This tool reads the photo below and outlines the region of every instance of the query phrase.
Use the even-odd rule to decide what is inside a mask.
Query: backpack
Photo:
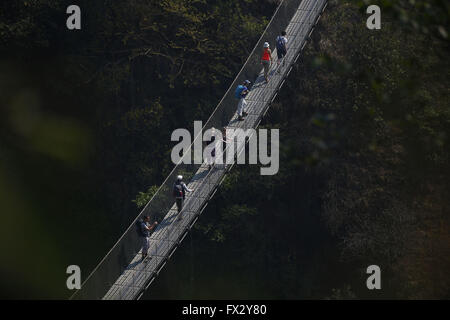
[[[173,196],[177,198],[183,197],[183,188],[180,182],[180,184],[175,183],[174,185],[173,192]]]
[[[240,85],[236,88],[235,93],[235,98],[239,100],[241,99],[241,94],[244,90],[246,88],[242,85]]]
[[[276,40],[276,47],[278,51],[284,51],[286,50],[285,45],[285,44],[282,37],[280,36],[278,36]]]
[[[136,230],[136,231],[139,237],[145,237],[145,236],[142,229],[142,222],[144,222],[140,219],[139,219],[135,222]]]

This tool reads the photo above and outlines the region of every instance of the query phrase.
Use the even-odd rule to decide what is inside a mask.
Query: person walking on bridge
[[[144,216],[141,223],[140,224],[140,235],[142,239],[142,256],[141,261],[144,261],[148,254],[149,247],[150,231],[152,231],[158,224],[157,220],[152,224],[149,223],[150,219],[149,216]]]
[[[239,100],[237,108],[238,120],[241,121],[245,119],[243,117],[247,116],[247,111],[246,113],[244,109],[246,108],[247,104],[245,98],[249,92],[249,87],[251,83],[249,80],[245,80],[241,85],[238,85],[235,91],[235,97]]]
[[[230,137],[227,136],[227,128],[226,126],[222,128],[222,142],[221,140],[222,146],[222,154],[219,156],[223,158],[224,168],[227,169],[226,156],[227,148],[229,143],[231,143],[234,138],[234,136]]]
[[[214,165],[216,161],[216,147],[214,147],[211,151],[207,156],[205,160],[205,161],[208,165],[208,170],[211,170]],[[214,143],[215,146],[216,146],[218,142],[216,142],[216,130],[213,126],[211,129],[211,136],[210,143]]]
[[[266,83],[267,84],[269,80],[268,77],[269,72],[272,60],[272,52],[270,48],[270,44],[267,42],[265,42],[263,46],[263,54],[261,60],[261,64],[263,65],[264,69],[264,75]]]
[[[288,42],[285,31],[282,31],[281,34],[276,38],[277,58],[278,56],[277,65],[277,72],[280,73],[280,70],[279,70],[281,62],[283,67],[285,66],[285,61],[284,57],[286,56],[287,52],[287,42]]]
[[[185,198],[186,192],[192,192],[193,190],[194,189],[189,189],[183,181],[182,182],[183,177],[180,175],[178,175],[173,188],[173,194],[176,200],[177,210],[178,208],[178,215],[181,212]],[[179,218],[181,221],[182,217],[180,214]]]

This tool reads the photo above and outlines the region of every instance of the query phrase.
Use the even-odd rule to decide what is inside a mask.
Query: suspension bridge
[[[87,299],[126,300],[139,299],[155,279],[198,219],[233,165],[216,165],[210,170],[207,164],[184,164],[182,159],[175,167],[144,208],[116,243],[82,284],[81,288],[72,295],[70,299]],[[327,4],[327,0],[285,0],[280,3],[266,28],[244,65],[224,96],[203,127],[202,132],[210,128],[227,128],[256,129],[282,86],[310,37]],[[269,73],[269,83],[265,83],[262,67],[260,63],[263,43],[267,41],[275,49],[275,39],[284,29],[287,33],[288,50],[283,63],[278,68],[275,62]],[[141,242],[135,230],[135,222],[144,214],[160,222],[151,235],[147,262],[141,262]],[[182,174],[193,192],[188,193],[181,213],[183,218],[178,220],[178,212],[172,196],[172,186],[178,174]],[[236,111],[237,101],[234,97],[234,89],[239,85],[246,79],[255,82],[246,98],[247,104],[246,110],[248,114],[243,121],[238,121]],[[200,133],[195,139],[191,147],[203,139]],[[273,50],[273,57],[276,62],[276,50]],[[235,150],[238,155],[244,146]]]

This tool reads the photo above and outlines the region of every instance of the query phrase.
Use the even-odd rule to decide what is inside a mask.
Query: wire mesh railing
[[[186,160],[191,157],[196,143],[203,144],[203,132],[211,128],[222,128],[230,125],[230,120],[235,115],[237,102],[234,96],[234,88],[246,79],[256,79],[261,73],[261,50],[263,43],[268,41],[274,49],[276,37],[285,29],[289,38],[287,54],[285,58],[288,62],[285,68],[279,73],[272,69],[274,80],[269,82],[259,94],[254,96],[254,101],[249,101],[250,107],[249,111],[254,110],[254,114],[249,114],[249,121],[234,124],[235,127],[256,127],[288,74],[298,56],[327,1],[323,0],[285,0],[280,3],[265,30],[237,76],[203,127],[202,132],[195,137],[190,149],[173,169],[151,199],[112,248],[100,262],[83,283],[82,288],[74,293],[70,299],[133,299],[141,295],[165,264],[194,223],[226,173],[231,166],[217,165],[211,170],[207,169],[202,160],[197,163],[186,164]],[[136,220],[145,215],[150,216],[151,220],[161,221],[150,238],[149,262],[142,264],[138,259],[142,242],[134,228]],[[185,181],[189,181],[189,187],[195,190],[187,196],[181,214],[184,219],[180,220],[172,195],[172,187],[177,175],[183,175]]]

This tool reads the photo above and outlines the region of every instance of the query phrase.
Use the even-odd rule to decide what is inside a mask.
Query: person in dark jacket
[[[280,73],[280,65],[282,61],[283,68],[285,65],[285,61],[284,57],[286,56],[287,52],[287,42],[288,42],[285,31],[284,31],[276,38],[277,58],[278,56],[277,65],[277,72]]]

